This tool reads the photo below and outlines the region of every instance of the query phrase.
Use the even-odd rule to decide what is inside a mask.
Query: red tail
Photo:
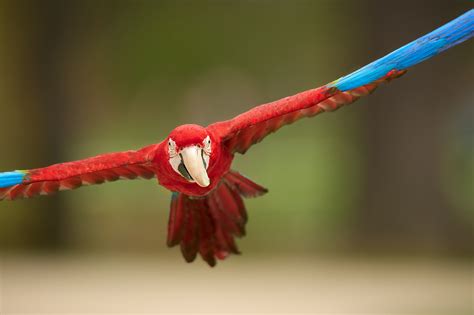
[[[224,177],[219,185],[208,195],[204,197],[192,197],[179,193],[173,193],[169,220],[167,245],[170,247],[180,244],[182,253],[187,262],[193,262],[198,252],[210,266],[216,265],[216,258],[223,259],[232,253],[239,254],[234,238],[245,236],[245,225],[247,221],[247,216],[242,197],[255,197],[265,194],[267,190],[236,172],[230,170]]]

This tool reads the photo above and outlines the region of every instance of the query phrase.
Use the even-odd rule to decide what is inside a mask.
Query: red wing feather
[[[352,103],[361,97],[370,94],[383,82],[387,82],[404,74],[407,71],[401,71],[393,70],[382,78],[369,84],[344,92],[339,91],[335,88],[328,88],[325,86],[315,89],[307,91],[273,102],[256,107],[230,120],[213,124],[208,126],[210,130],[220,137],[225,146],[233,153],[237,152],[243,154],[254,144],[259,142],[268,135],[285,125],[290,124],[304,117],[311,117],[323,112],[333,111],[341,107]]]
[[[155,177],[156,171],[151,162],[156,145],[153,145],[137,151],[131,151],[106,154],[78,161],[58,164],[43,168],[27,171],[26,176],[22,183],[6,188],[0,188],[0,200],[6,199],[11,200],[22,198],[29,198],[39,195],[49,195],[61,190],[69,190],[78,188],[84,185],[88,185],[101,184],[107,181],[114,181],[121,178],[126,179],[144,178],[149,179]]]
[[[239,193],[243,196],[247,198],[257,197],[262,195],[268,192],[267,189],[259,185],[237,172],[232,170],[230,170],[226,175],[224,179],[231,186],[236,188]]]

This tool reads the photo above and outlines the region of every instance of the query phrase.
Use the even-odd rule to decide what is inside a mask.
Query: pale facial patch
[[[206,170],[208,169],[209,165],[210,156],[212,151],[212,147],[211,140],[209,136],[208,136],[204,139],[203,144],[203,146],[202,155]]]
[[[171,139],[169,139],[168,144],[169,161],[172,167],[177,173],[181,175],[181,174],[178,170],[179,166],[182,162],[182,160],[180,156],[178,154],[176,148],[176,143]]]
[[[203,171],[198,173],[197,182],[201,186],[205,185],[206,186],[208,185],[208,181],[207,174],[200,174],[205,173],[209,166],[210,156],[212,152],[212,144],[209,135],[203,140],[202,145],[197,145],[184,148],[178,151],[175,141],[170,138],[168,142],[169,163],[172,167],[174,171],[190,182],[196,182],[195,178],[191,175],[196,167],[196,163],[192,163],[192,165],[186,165],[183,159],[187,158],[191,148],[197,155],[203,164],[201,166]],[[188,164],[191,160],[187,160]],[[188,167],[192,167],[189,171]],[[184,158],[183,155],[187,155]],[[206,175],[203,178],[202,175]]]

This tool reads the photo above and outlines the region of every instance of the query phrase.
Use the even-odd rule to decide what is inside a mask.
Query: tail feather
[[[243,200],[238,191],[231,189],[227,187],[227,189],[229,193],[233,199],[235,203],[236,208],[238,212],[236,213],[243,225],[248,222],[248,217]]]
[[[216,257],[220,259],[224,259],[231,253],[236,254],[240,254],[234,240],[233,233],[235,236],[238,231],[236,225],[232,223],[228,217],[222,213],[214,198],[210,198],[208,201],[209,209],[213,222],[219,222],[219,224],[213,224],[215,230],[214,235],[214,239],[216,246]]]
[[[217,226],[216,229],[216,235],[215,233],[216,243],[217,243],[219,247],[219,251],[218,253],[222,255],[222,258],[218,256],[216,256],[220,259],[224,259],[225,258],[230,254],[236,254],[236,255],[240,254],[240,252],[237,247],[234,238],[229,231],[225,230],[222,226]]]
[[[227,211],[224,204],[220,204],[216,197],[209,197],[208,202],[209,210],[215,222],[219,222],[220,227],[224,230],[231,235],[234,235],[238,237],[244,236],[245,232],[239,224],[233,220],[231,215],[227,213]]]
[[[236,236],[240,237],[245,235],[245,226],[246,222],[245,217],[247,217],[245,208],[239,210],[240,206],[244,207],[242,199],[239,194],[232,194],[228,186],[224,182],[215,190],[217,191],[208,198],[214,198],[217,202],[215,204],[219,209],[214,209],[213,213],[221,213],[217,217],[225,223],[230,224],[232,226]],[[240,216],[243,211],[245,214],[244,216]]]
[[[214,236],[215,232],[214,225],[210,214],[205,207],[201,207],[199,213],[200,211],[200,223],[199,221],[200,229],[200,233],[198,237],[199,245],[199,252],[202,258],[211,266],[215,266],[216,262],[214,252],[216,248],[216,244]]]
[[[184,230],[184,222],[186,213],[184,212],[185,206],[184,204],[185,200],[185,195],[177,193],[173,193],[172,197],[170,213],[169,221],[168,226],[168,234],[167,245],[171,247],[178,244],[182,238]]]
[[[198,223],[199,225],[199,213],[195,207],[190,207],[191,203],[187,203],[189,211],[186,211],[184,226],[184,231],[183,236],[181,240],[181,251],[184,257],[187,262],[191,262],[195,260],[198,251],[199,241],[199,232],[200,234]]]
[[[256,184],[234,171],[229,171],[219,185],[211,193],[204,197],[192,197],[179,193],[174,193],[172,199],[168,230],[168,246],[171,247],[180,244],[182,253],[186,261],[190,262],[194,261],[198,253],[211,266],[216,265],[216,259],[225,259],[229,254],[240,254],[235,242],[235,237],[241,237],[245,235],[245,225],[247,221],[247,214],[242,197],[252,197],[264,194],[267,190],[261,186]]]

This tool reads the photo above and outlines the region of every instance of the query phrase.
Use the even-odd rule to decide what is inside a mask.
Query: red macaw
[[[305,117],[311,117],[326,111],[333,111],[371,93],[382,83],[387,82],[404,74],[407,68],[427,59],[473,36],[474,30],[473,22],[474,10],[470,11],[436,30],[351,74],[324,86],[256,107],[230,120],[212,124],[206,127],[190,124],[177,127],[162,142],[133,151],[106,154],[78,161],[58,164],[38,169],[0,173],[0,199],[28,198],[37,195],[48,195],[61,190],[75,189],[83,185],[99,184],[120,179],[151,178],[156,176],[158,183],[172,191],[172,196],[167,243],[170,247],[180,244],[182,253],[186,261],[193,262],[198,252],[209,265],[214,266],[217,258],[223,259],[230,254],[239,254],[234,238],[244,236],[247,219],[243,198],[256,197],[267,193],[266,189],[231,169],[234,153],[244,154],[250,147],[281,127]]]

